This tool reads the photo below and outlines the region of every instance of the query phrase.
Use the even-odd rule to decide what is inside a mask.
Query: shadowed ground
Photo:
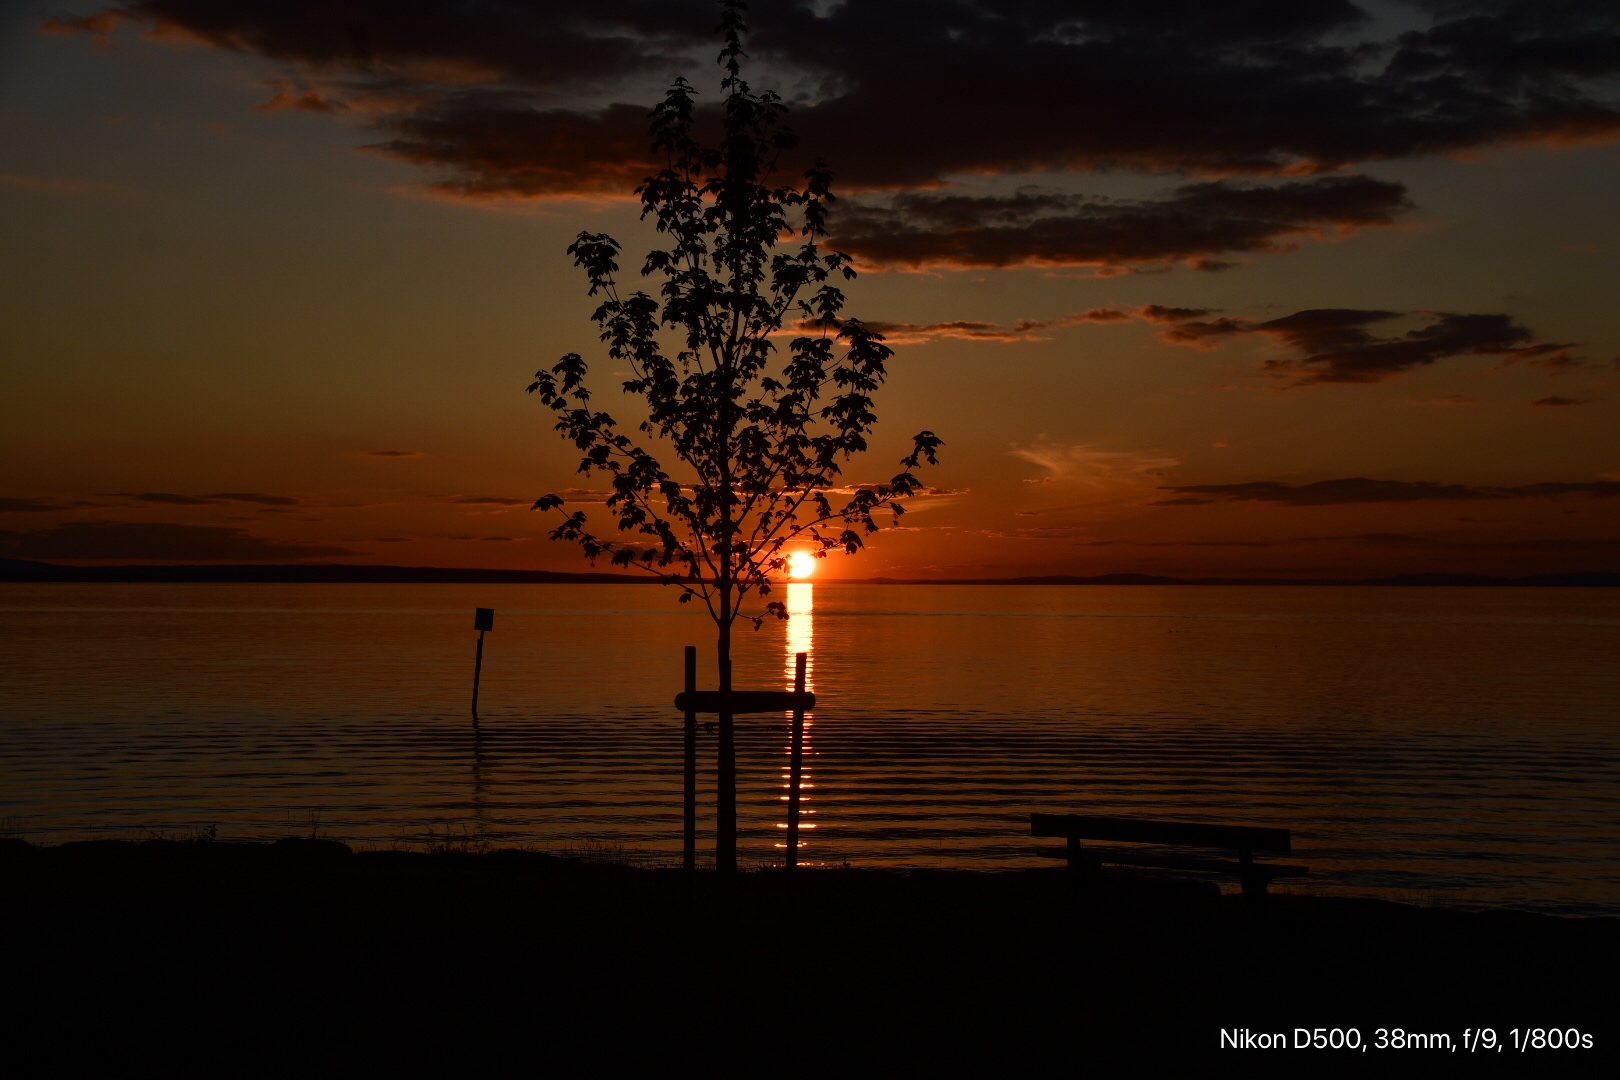
[[[240,1066],[340,1052],[423,1052],[452,1045],[462,1059],[490,1053],[529,1064],[592,1041],[608,1057],[643,1054],[767,1060],[789,1071],[849,1055],[901,1063],[986,1054],[1004,1062],[1189,1051],[1217,1056],[1221,1027],[1269,1031],[1358,1025],[1368,1041],[1377,1027],[1462,1034],[1464,1027],[1578,1026],[1603,1046],[1616,1036],[1611,973],[1620,957],[1620,920],[1418,908],[1382,902],[1275,895],[1259,910],[1204,883],[1105,874],[1089,885],[1060,870],[994,873],[827,870],[743,873],[728,887],[710,874],[626,867],[524,852],[352,852],[333,841],[292,840],[274,844],[97,841],[49,847],[0,842],[0,881],[7,932],[7,1014],[22,1030],[64,1029],[73,1037],[51,1043],[64,1066],[75,1055],[225,1042]]]

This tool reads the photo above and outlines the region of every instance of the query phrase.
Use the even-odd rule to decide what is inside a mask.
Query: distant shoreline
[[[0,583],[224,583],[345,584],[657,584],[658,580],[640,575],[462,568],[322,564],[69,566],[35,561],[0,559]],[[1590,571],[1517,577],[1432,573],[1353,579],[1219,578],[1184,578],[1139,574],[1112,574],[1096,576],[1056,575],[966,579],[878,578],[829,580],[828,585],[1029,585],[1036,586],[1133,585],[1217,586],[1546,587],[1620,587],[1620,573]]]

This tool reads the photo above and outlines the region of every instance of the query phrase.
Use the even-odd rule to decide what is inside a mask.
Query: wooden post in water
[[[786,863],[787,870],[796,869],[799,841],[799,825],[801,794],[804,712],[802,704],[793,710],[790,755]],[[807,653],[795,653],[795,695],[803,695],[806,689]]]
[[[683,870],[690,871],[695,870],[696,835],[696,710],[689,707],[684,714],[684,803]],[[686,646],[684,652],[684,687],[689,694],[696,691],[696,646]]]
[[[475,728],[479,725],[478,708],[477,710],[484,636],[485,631],[492,630],[493,624],[494,610],[486,608],[475,608],[475,627],[479,632],[475,657],[475,673],[472,700],[472,717]]]

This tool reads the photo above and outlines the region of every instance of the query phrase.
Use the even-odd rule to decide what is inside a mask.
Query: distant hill
[[[456,583],[479,584],[512,583],[646,583],[653,579],[640,575],[456,568],[324,564],[290,565],[135,565],[82,567],[0,558],[0,582],[142,582],[195,583]]]
[[[1620,573],[1598,572],[1578,572],[1513,578],[1458,574],[1416,574],[1377,578],[1345,579],[1226,578],[1183,578],[1138,574],[1114,574],[1094,576],[1054,575],[1005,578],[958,579],[911,579],[881,578],[867,579],[860,583],[908,585],[941,584],[972,585],[1041,585],[1048,586],[1095,585],[1264,586],[1472,586],[1611,587],[1620,586]]]
[[[1182,585],[1198,583],[1185,579],[1163,576],[1136,574],[1109,574],[1096,576],[1054,575],[1001,578],[945,579],[925,579],[879,578],[863,579],[861,583],[872,584],[921,585],[928,584],[983,585]]]
[[[448,583],[481,584],[551,583],[652,584],[658,579],[628,574],[326,564],[288,565],[156,565],[80,567],[0,558],[0,582],[307,583]],[[1096,576],[1051,575],[1004,578],[947,579],[873,578],[827,582],[833,584],[1082,586],[1091,585],[1396,586],[1471,586],[1620,587],[1620,572],[1579,572],[1511,578],[1456,574],[1416,574],[1364,579],[1186,578],[1136,574],[1112,574]]]

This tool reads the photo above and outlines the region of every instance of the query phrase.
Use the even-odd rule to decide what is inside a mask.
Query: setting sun
[[[816,560],[810,553],[803,551],[798,551],[791,554],[788,559],[788,570],[791,577],[796,578],[806,578],[812,576],[816,568]]]

